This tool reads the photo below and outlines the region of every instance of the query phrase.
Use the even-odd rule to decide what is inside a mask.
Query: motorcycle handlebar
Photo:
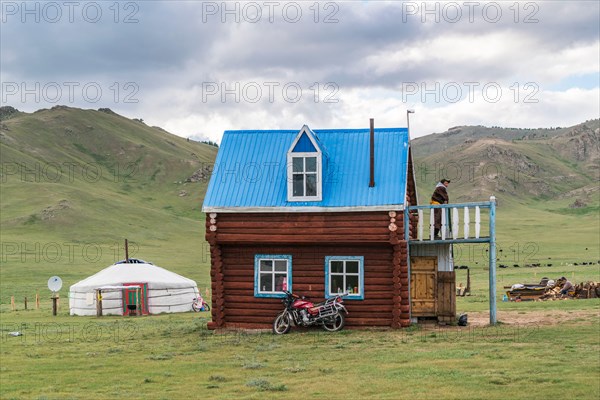
[[[300,296],[286,290],[284,290],[283,293],[284,293],[288,296],[295,298],[304,300],[306,299],[310,299],[310,297],[302,296]],[[342,298],[347,296],[351,293],[347,292],[343,292],[345,293],[335,294],[337,295],[330,297],[333,298],[338,297]]]

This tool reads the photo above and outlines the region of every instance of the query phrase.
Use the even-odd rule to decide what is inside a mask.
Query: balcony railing
[[[415,210],[418,220],[417,227],[416,238],[407,233],[408,238],[413,241],[426,242],[488,242],[495,225],[495,205],[495,199],[492,195],[489,202],[458,203],[454,204],[412,206],[408,207],[409,214],[413,215]],[[440,210],[441,216],[441,224],[438,237],[434,236],[435,230],[435,210]]]

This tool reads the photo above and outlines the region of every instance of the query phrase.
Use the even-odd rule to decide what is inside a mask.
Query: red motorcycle
[[[293,325],[305,327],[315,325],[320,325],[325,329],[333,332],[341,330],[345,324],[345,317],[348,313],[343,303],[342,295],[338,295],[315,305],[303,296],[301,297],[285,290],[284,292],[286,296],[282,301],[286,308],[276,317],[273,323],[273,333],[278,334],[284,334],[288,333]]]

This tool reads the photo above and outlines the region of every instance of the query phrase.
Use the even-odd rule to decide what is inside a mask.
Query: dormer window
[[[322,198],[322,154],[314,137],[314,133],[306,126],[304,126],[292,144],[287,156],[288,166],[287,170],[288,180],[288,201],[320,201]]]
[[[293,192],[292,197],[313,197],[317,195],[317,156],[312,156],[300,157],[292,156],[293,181],[292,190]]]

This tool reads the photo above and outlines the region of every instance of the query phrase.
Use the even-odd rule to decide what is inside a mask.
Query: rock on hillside
[[[575,127],[568,133],[555,137],[549,141],[552,147],[562,156],[566,159],[582,163],[585,171],[596,177],[596,179],[600,178],[600,128],[599,119],[588,123],[581,124]]]
[[[2,121],[10,118],[14,115],[20,113],[18,112],[20,111],[13,107],[9,106],[4,106],[0,107],[0,121]]]

